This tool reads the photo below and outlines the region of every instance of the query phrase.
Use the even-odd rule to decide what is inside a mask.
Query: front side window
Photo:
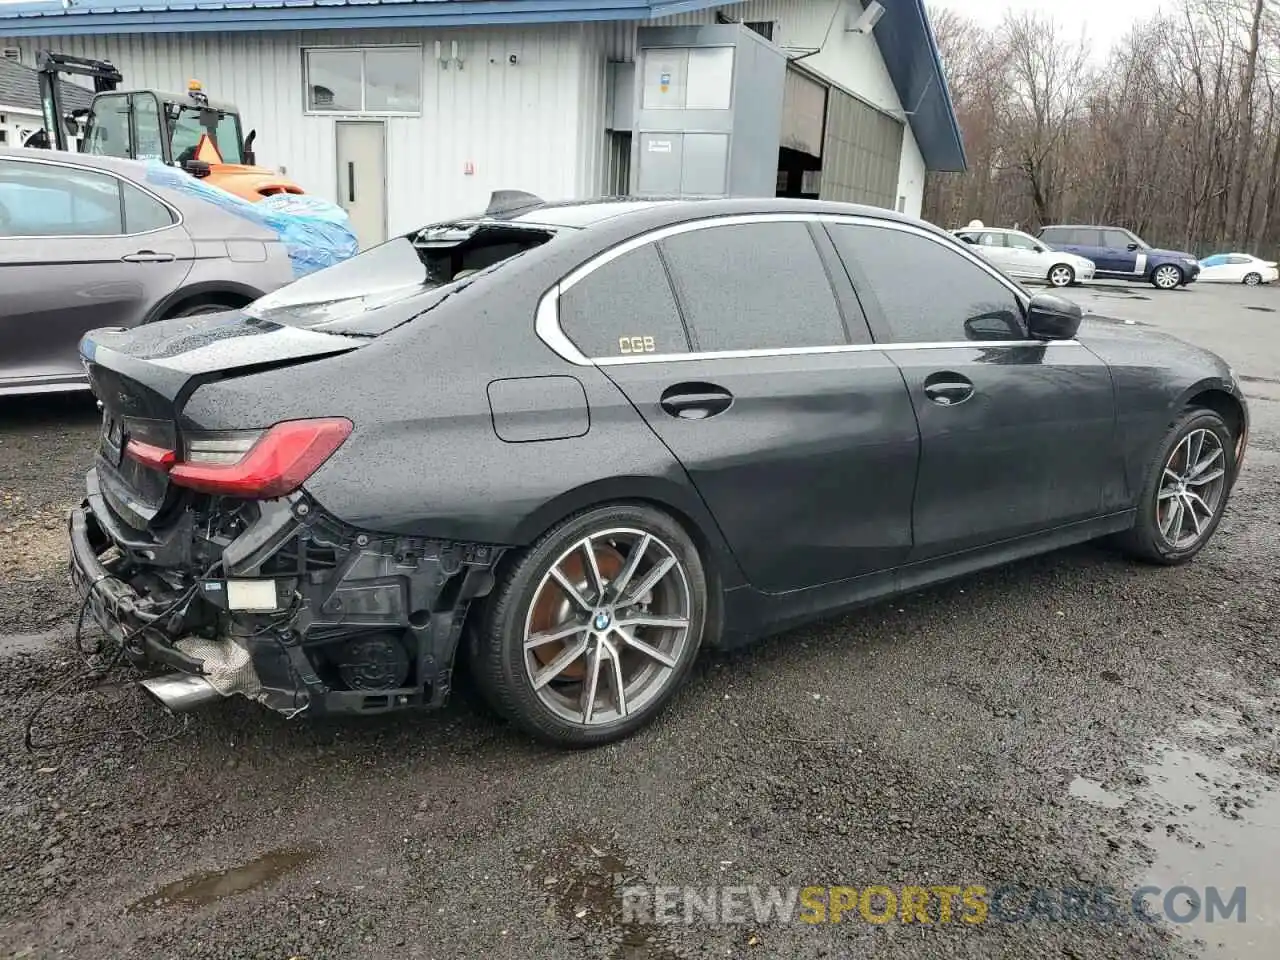
[[[565,334],[586,356],[596,358],[649,354],[662,355],[688,352],[689,342],[667,275],[654,244],[650,243],[614,259],[595,269],[565,291],[559,301],[560,325]]]
[[[848,338],[827,273],[805,222],[733,223],[693,230],[661,240],[660,244],[695,351],[702,352],[812,347],[848,344]]]
[[[943,343],[968,341],[1024,339],[1025,335],[1022,307],[1012,290],[959,251],[919,234],[898,229],[856,224],[832,223],[827,227],[865,305],[868,295],[878,308],[889,343]]]
[[[123,231],[121,183],[112,176],[77,168],[56,165],[0,160],[0,237],[71,237],[120,235]]]
[[[1032,238],[1018,234],[1005,234],[1005,240],[1006,246],[1015,249],[1037,251],[1040,247]]]
[[[306,109],[310,112],[354,114],[418,113],[421,109],[422,48],[415,47],[314,48],[304,50],[304,66]]]
[[[126,158],[134,155],[129,123],[129,99],[126,95],[97,96],[93,101],[92,120],[86,132],[84,152],[88,154]]]
[[[1114,229],[1103,230],[1102,245],[1109,248],[1116,249],[1125,249],[1132,243],[1138,242],[1125,231]]]

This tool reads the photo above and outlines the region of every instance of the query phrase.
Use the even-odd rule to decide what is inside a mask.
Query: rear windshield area
[[[492,221],[464,221],[428,227],[369,249],[348,260],[298,280],[250,304],[244,311],[250,318],[334,333],[377,337],[426,310],[473,279],[488,276],[518,256],[550,241],[556,234],[555,228],[522,226]]]

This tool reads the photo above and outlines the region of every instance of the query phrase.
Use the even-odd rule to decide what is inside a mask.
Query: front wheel
[[[1250,272],[1243,278],[1243,283],[1250,286],[1259,285],[1261,282],[1261,276],[1255,272]]]
[[[1066,264],[1057,264],[1050,269],[1048,273],[1048,280],[1051,286],[1057,288],[1070,287],[1075,281],[1075,273],[1072,267]]]
[[[1208,542],[1218,527],[1229,497],[1231,479],[1235,469],[1235,443],[1230,429],[1219,413],[1206,409],[1191,409],[1175,420],[1149,469],[1138,506],[1138,515],[1134,527],[1119,537],[1120,546],[1136,558],[1163,565],[1177,565],[1192,559]]]
[[[682,527],[670,516],[648,506],[621,504],[590,509],[561,523],[515,560],[486,604],[471,640],[471,662],[478,689],[494,710],[537,739],[560,746],[589,747],[624,739],[655,718],[688,674],[701,642],[707,606],[706,576],[698,550]]]
[[[1180,268],[1172,264],[1165,264],[1154,269],[1151,274],[1151,283],[1160,290],[1174,290],[1183,283],[1183,274]]]

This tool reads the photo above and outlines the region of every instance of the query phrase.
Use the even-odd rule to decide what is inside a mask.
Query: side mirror
[[[1026,315],[1028,333],[1033,339],[1046,340],[1066,340],[1074,338],[1081,324],[1083,314],[1079,305],[1072,301],[1051,294],[1041,293],[1032,297]]]
[[[1126,249],[1130,251],[1135,251],[1139,249],[1139,245],[1135,242],[1131,242],[1127,245]]]

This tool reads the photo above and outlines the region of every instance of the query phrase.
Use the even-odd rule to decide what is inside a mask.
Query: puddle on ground
[[[1071,797],[1098,806],[1109,808],[1119,808],[1127,802],[1125,798],[1104,788],[1100,783],[1078,775],[1069,785],[1068,792]]]
[[[126,910],[152,910],[174,905],[201,906],[251,890],[297,869],[317,856],[321,850],[313,848],[286,848],[270,852],[239,866],[218,871],[195,874],[166,885],[154,893],[131,904]]]
[[[1245,887],[1245,921],[1229,910],[1209,923],[1207,898],[1201,904],[1197,917],[1172,925],[1181,935],[1205,941],[1204,957],[1216,960],[1275,960],[1280,931],[1280,790],[1275,780],[1232,764],[1228,759],[1235,751],[1216,757],[1165,744],[1157,762],[1143,767],[1155,805],[1143,841],[1154,851],[1154,860],[1142,882],[1168,891],[1182,884],[1204,894],[1207,887],[1218,887],[1221,903],[1229,904],[1237,887]],[[1184,895],[1170,905],[1163,894],[1150,907],[1159,914],[1172,907],[1177,921],[1197,913]]]

